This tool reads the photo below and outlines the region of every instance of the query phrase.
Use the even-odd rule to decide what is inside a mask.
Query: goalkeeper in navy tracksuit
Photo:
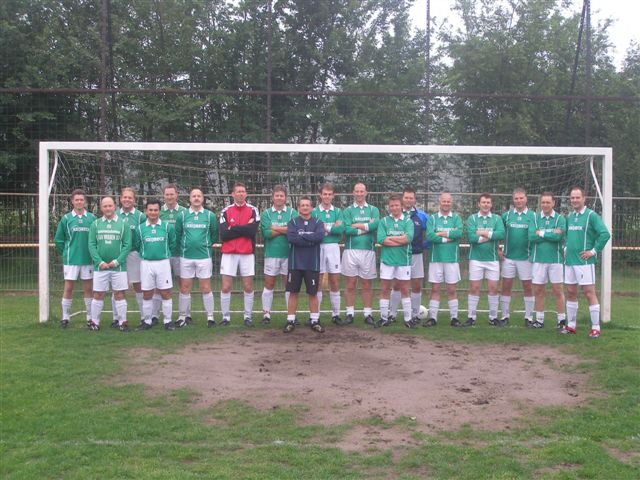
[[[289,333],[294,330],[296,322],[296,314],[298,302],[298,296],[304,278],[307,293],[309,297],[310,321],[311,329],[319,333],[325,332],[319,321],[319,305],[317,296],[319,281],[320,259],[320,247],[325,234],[323,222],[311,216],[313,206],[311,198],[303,195],[298,201],[298,217],[291,219],[287,226],[287,238],[289,242],[288,273],[286,289],[289,293],[287,323],[283,332]]]

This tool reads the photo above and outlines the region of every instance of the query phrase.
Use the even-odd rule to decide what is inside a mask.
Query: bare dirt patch
[[[228,335],[221,339],[187,347],[176,353],[159,356],[157,351],[132,350],[131,366],[122,382],[145,384],[152,394],[166,394],[177,389],[188,389],[198,392],[193,401],[195,408],[211,406],[221,401],[235,399],[265,410],[280,406],[303,404],[309,407],[307,422],[333,425],[378,417],[387,422],[405,416],[413,426],[408,430],[431,432],[456,429],[464,424],[494,430],[510,428],[517,419],[539,406],[576,404],[586,397],[586,374],[562,371],[561,365],[577,364],[579,359],[546,346],[492,345],[472,345],[433,341],[412,335],[384,334],[351,328],[333,329],[320,336],[304,328],[300,328],[288,336],[274,329],[249,331]],[[342,446],[347,449],[354,445],[382,446],[387,443],[412,444],[407,428],[383,428],[358,424],[347,433]]]

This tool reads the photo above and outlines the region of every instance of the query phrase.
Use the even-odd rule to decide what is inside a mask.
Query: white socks
[[[477,314],[477,308],[479,301],[479,296],[472,295],[468,295],[468,317],[474,319],[475,321]]]
[[[535,301],[535,297],[524,297],[524,302],[525,310],[524,317],[527,319],[531,319],[532,317],[533,310]]]
[[[410,297],[412,314],[412,318],[418,316],[419,311],[421,304],[421,299],[422,295],[421,292],[417,293],[413,292],[411,292]]]
[[[341,303],[341,295],[339,291],[335,292],[331,291],[329,295],[330,295],[330,300],[332,312],[332,316],[338,316],[340,311]]]
[[[166,300],[162,299],[161,302],[162,309],[164,320],[164,324],[170,323],[172,320],[172,314],[173,302],[172,298],[170,298]]]
[[[214,313],[214,297],[212,292],[208,292],[210,293],[203,293],[202,296],[203,303],[207,318],[213,317]]]
[[[270,290],[265,287],[264,286],[262,294],[262,307],[264,316],[270,317],[270,312],[272,307],[273,297],[273,290]]]
[[[402,306],[405,324],[411,321],[412,319],[412,308],[411,297],[407,297],[401,299]]]
[[[578,305],[578,301],[566,301],[567,315],[567,326],[571,328],[576,328],[577,317]]]
[[[92,320],[96,325],[100,325],[100,318],[103,308],[104,304],[104,300],[96,300],[94,299],[92,303],[92,310],[91,314]],[[112,299],[113,303],[116,301]],[[114,307],[114,314],[116,310]]]
[[[388,319],[389,311],[390,300],[388,299],[380,299],[379,303],[380,311],[380,315],[382,320],[385,321]]]
[[[221,311],[223,319],[225,319],[229,320],[230,318],[230,309],[231,297],[231,293],[226,293],[220,292]]]
[[[509,296],[502,296],[501,295],[500,300],[502,315],[502,319],[510,317],[510,305],[511,297]],[[496,318],[497,314],[496,316],[492,316],[490,315],[491,318]]]
[[[492,320],[493,319],[497,318],[498,314],[499,296],[497,295],[488,295],[489,312],[489,316]]]
[[[189,294],[185,294],[179,293],[179,307],[178,318],[184,320],[188,316],[190,316],[191,296],[189,292]]]
[[[70,299],[62,298],[61,302],[62,308],[62,320],[69,320],[70,318],[72,302],[72,299]]]
[[[456,299],[454,300],[449,300],[448,303],[450,314],[451,319],[456,318],[457,320],[458,316],[458,300]]]
[[[589,310],[592,327],[592,329],[594,329],[600,331],[600,307],[599,303],[594,305],[589,305]]]
[[[397,316],[398,310],[401,300],[401,294],[399,290],[391,290],[390,299],[390,315],[394,316],[395,317]]]
[[[429,305],[429,318],[437,320],[440,302],[437,300],[430,300]]]
[[[251,318],[252,314],[254,297],[254,292],[252,291],[250,292],[244,292],[244,317],[247,318]]]

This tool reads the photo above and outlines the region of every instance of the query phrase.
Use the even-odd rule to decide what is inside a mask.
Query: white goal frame
[[[537,156],[562,155],[577,155],[602,159],[602,219],[611,232],[612,226],[613,156],[611,147],[537,147],[515,146],[456,146],[434,145],[378,145],[298,144],[232,143],[109,142],[85,142],[41,141],[39,145],[39,196],[38,209],[39,241],[39,322],[48,322],[50,310],[49,265],[49,196],[52,179],[49,174],[50,158],[58,150],[107,151],[174,151],[207,152],[338,153],[432,154],[523,155]],[[601,314],[603,322],[609,322],[611,317],[612,241],[608,241],[603,251],[601,270]]]

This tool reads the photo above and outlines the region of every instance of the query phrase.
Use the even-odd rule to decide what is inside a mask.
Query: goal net
[[[569,189],[575,185],[586,187],[589,206],[600,212],[606,224],[611,228],[611,171],[612,153],[610,148],[451,146],[419,145],[346,145],[149,143],[126,142],[42,142],[40,146],[39,199],[39,270],[40,322],[49,320],[51,294],[62,289],[60,257],[52,253],[50,241],[59,219],[69,209],[68,194],[79,187],[87,193],[87,208],[98,215],[98,199],[105,194],[117,196],[124,186],[132,187],[137,193],[138,208],[142,209],[146,198],[162,198],[162,187],[168,183],[177,184],[181,204],[187,206],[189,189],[195,185],[202,189],[206,198],[206,207],[217,213],[230,201],[229,192],[234,182],[241,181],[247,186],[249,201],[262,211],[270,206],[271,192],[274,185],[283,185],[289,193],[288,203],[293,206],[300,195],[316,196],[319,186],[328,181],[335,187],[337,207],[345,207],[352,201],[351,192],[355,183],[364,182],[369,193],[368,201],[385,213],[387,196],[409,186],[416,191],[419,207],[430,213],[436,211],[438,196],[443,191],[452,192],[454,199],[454,209],[465,218],[477,210],[477,196],[485,191],[494,195],[494,213],[500,213],[509,208],[513,189],[520,186],[528,192],[530,208],[537,209],[538,195],[544,191],[552,191],[558,198],[556,210],[567,213]],[[603,321],[610,320],[611,246],[610,242],[603,253],[601,265],[601,300]],[[262,253],[259,249],[256,256],[256,283],[262,279]],[[214,254],[213,290],[219,290],[219,276],[215,272],[218,259]],[[461,269],[466,272],[466,246],[463,239]]]

